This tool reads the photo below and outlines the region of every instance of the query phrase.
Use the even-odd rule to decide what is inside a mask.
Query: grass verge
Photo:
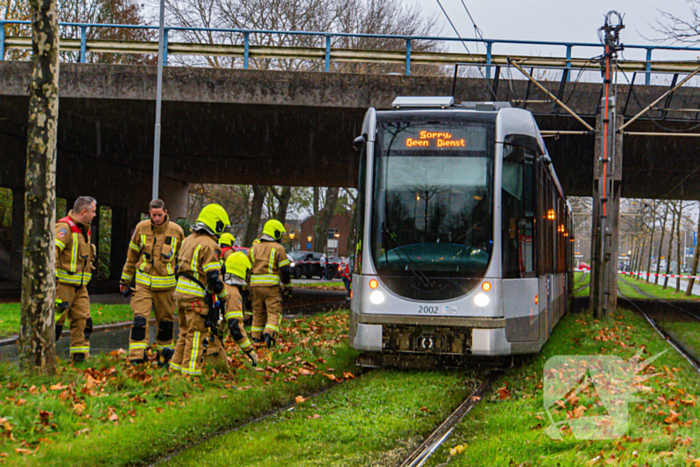
[[[231,340],[226,343],[232,370],[208,369],[201,379],[166,373],[151,365],[134,368],[128,366],[123,351],[91,359],[84,368],[61,365],[59,376],[52,378],[26,375],[9,364],[0,365],[0,396],[5,402],[0,409],[0,458],[13,465],[33,465],[112,466],[145,464],[171,451],[200,441],[219,432],[294,401],[296,396],[329,387],[352,377],[356,354],[345,342],[347,330],[347,310],[286,322],[274,351],[259,349],[260,362],[255,371],[247,364]]]
[[[335,290],[346,291],[342,282],[320,281],[313,283],[293,283],[294,288],[301,289],[306,289],[329,290]]]
[[[133,315],[129,304],[105,304],[91,303],[90,309],[93,320],[95,326],[105,324],[110,324],[133,320]],[[21,310],[21,303],[0,303],[0,337],[7,337],[13,335],[19,334]]]
[[[292,410],[286,411],[270,419],[209,441],[169,461],[168,466],[229,466],[233,458],[237,466],[283,465],[288,466],[395,466],[413,449],[475,388],[477,377],[472,371],[470,377],[461,372],[417,372],[376,370],[362,378],[315,399],[301,402]]]
[[[662,285],[657,285],[652,283],[648,283],[644,280],[637,280],[625,276],[619,275],[618,285],[621,281],[629,284],[633,284],[641,291],[653,297],[653,299],[674,300],[699,300],[700,297],[694,295],[686,296],[683,287],[679,293],[675,293],[675,280],[670,278],[668,286],[665,290]],[[645,298],[649,299],[649,297],[639,297],[641,298]],[[659,282],[663,281],[662,277]]]
[[[700,465],[698,426],[700,408],[696,404],[700,383],[698,375],[683,358],[652,330],[639,314],[620,309],[611,319],[604,321],[595,320],[587,314],[569,314],[563,318],[541,353],[526,360],[523,365],[507,374],[499,383],[499,389],[473,411],[456,429],[452,438],[441,447],[428,465],[436,465],[447,462],[452,466],[601,466],[608,465],[631,466]],[[574,438],[567,420],[606,413],[596,387],[589,385],[561,400],[562,404],[547,408],[555,421],[565,421],[564,428],[559,430],[563,440],[553,440],[544,432],[549,424],[543,405],[543,371],[546,360],[557,355],[584,355],[617,356],[628,362],[640,350],[643,358],[647,358],[668,350],[634,379],[641,402],[626,403],[629,410],[628,427],[624,436],[610,440],[579,440]],[[619,384],[606,389],[612,391],[628,388]],[[641,378],[656,375],[645,382]]]
[[[678,320],[665,319],[661,324],[664,331],[665,331],[678,341],[682,343],[684,349],[693,355],[696,359],[700,360],[700,321]]]

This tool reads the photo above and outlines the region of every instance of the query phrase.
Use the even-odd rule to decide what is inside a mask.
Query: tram
[[[468,360],[474,357],[497,357],[539,352],[566,309],[572,282],[573,235],[570,210],[532,113],[502,102],[456,103],[452,97],[397,97],[391,110],[368,109],[361,132],[352,145],[361,153],[359,181],[358,218],[349,337],[352,347],[364,351],[358,363],[365,366],[399,364],[409,358],[423,356]]]

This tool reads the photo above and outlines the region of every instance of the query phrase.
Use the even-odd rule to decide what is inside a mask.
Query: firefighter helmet
[[[269,235],[271,237],[276,240],[281,240],[282,236],[286,231],[282,223],[276,219],[272,219],[267,221],[263,229],[263,234]]]
[[[247,255],[242,252],[236,252],[228,257],[225,262],[225,269],[227,274],[232,274],[246,281],[247,281],[252,265]]]
[[[221,235],[218,242],[221,247],[228,246],[228,247],[232,247],[235,242],[235,237],[231,234],[227,232]]]
[[[217,204],[209,204],[202,209],[197,219],[198,224],[203,224],[211,234],[215,235],[218,237],[230,227],[230,220],[224,208]]]

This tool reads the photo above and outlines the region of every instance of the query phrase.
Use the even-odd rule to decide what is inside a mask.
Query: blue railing
[[[197,32],[216,32],[242,34],[244,49],[244,70],[249,68],[250,34],[257,34],[314,36],[325,39],[325,71],[330,72],[332,39],[345,37],[358,38],[390,39],[400,41],[405,41],[405,74],[410,76],[411,66],[412,42],[417,41],[427,41],[447,43],[460,42],[464,44],[483,44],[486,50],[485,77],[490,79],[494,45],[523,45],[557,47],[565,47],[565,68],[571,71],[573,48],[603,48],[600,43],[517,40],[507,39],[487,39],[398,35],[318,32],[213,28],[189,27],[164,27],[164,43],[163,62],[166,66],[168,62],[168,36],[170,31]],[[80,28],[80,52],[79,59],[80,63],[84,63],[86,59],[87,28],[111,28],[151,30],[157,30],[158,26],[67,22],[60,23],[59,27],[67,27]],[[700,47],[648,45],[631,45],[625,44],[625,49],[646,50],[645,84],[650,84],[652,69],[652,52],[657,51],[679,51],[700,52]],[[0,60],[4,60],[5,52],[5,25],[30,25],[30,21],[0,20]]]

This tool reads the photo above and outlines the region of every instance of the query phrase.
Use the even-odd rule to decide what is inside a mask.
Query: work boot
[[[270,334],[266,333],[262,334],[262,339],[264,343],[267,348],[271,348],[275,344],[275,340]]]
[[[143,364],[145,361],[145,359],[141,358],[143,359],[135,359],[129,360],[129,364],[132,366],[135,366]]]
[[[261,342],[259,338],[253,337],[252,336],[251,340],[253,344],[257,344]]]
[[[84,353],[73,353],[72,356],[73,363],[81,363],[85,362],[86,358]]]
[[[253,367],[256,367],[258,362],[258,356],[255,350],[253,349],[252,349],[244,353],[247,355],[247,356],[251,361]]]
[[[170,348],[165,348],[158,352],[158,356],[157,363],[160,368],[164,367],[169,366],[169,362],[174,354],[174,350]]]
[[[57,324],[55,326],[55,339],[57,342],[60,338],[62,333],[63,327],[63,325]]]

